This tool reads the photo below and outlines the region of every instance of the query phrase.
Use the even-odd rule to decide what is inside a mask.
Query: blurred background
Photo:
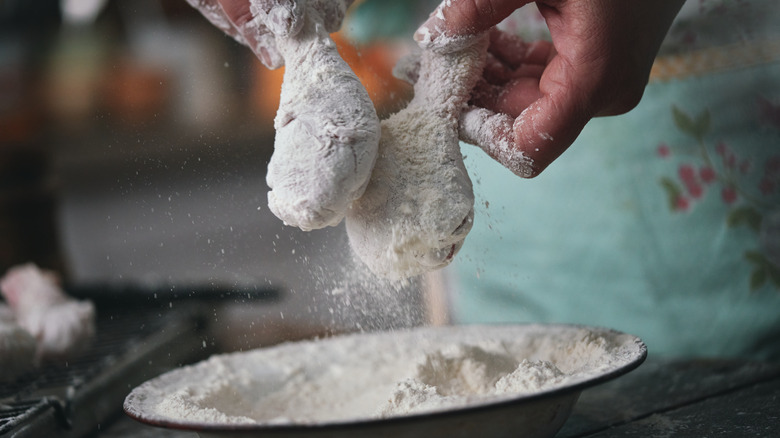
[[[284,225],[267,210],[265,168],[273,149],[273,119],[278,105],[283,69],[267,71],[249,50],[217,30],[183,0],[1,0],[0,5],[0,272],[20,263],[32,262],[58,272],[68,284],[132,285],[154,289],[210,285],[217,288],[271,288],[283,291],[283,301],[258,307],[236,306],[230,311],[306,330],[341,319],[357,325],[372,310],[363,310],[364,316],[337,317],[333,297],[342,292],[344,271],[353,265],[342,226],[308,233]],[[437,2],[356,1],[340,33],[334,35],[342,55],[365,84],[381,116],[401,108],[412,88],[391,76],[392,65],[410,48],[411,34]],[[419,304],[419,291],[402,299]],[[419,315],[401,324],[419,323]]]

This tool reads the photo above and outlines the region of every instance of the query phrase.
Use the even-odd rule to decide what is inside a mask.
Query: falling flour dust
[[[324,340],[291,343],[265,349],[215,356],[201,363],[165,374],[137,388],[126,403],[128,410],[160,420],[197,423],[286,425],[295,424],[317,424],[391,417],[463,407],[536,393],[588,380],[614,370],[637,358],[645,348],[636,337],[607,330],[595,330],[569,326],[462,326],[343,336]]]

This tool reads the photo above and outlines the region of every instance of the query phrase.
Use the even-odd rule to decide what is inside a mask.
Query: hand
[[[294,37],[302,29],[307,4],[322,15],[326,30],[333,32],[339,29],[344,17],[344,11],[354,0],[255,0],[252,5],[249,0],[187,0],[190,5],[197,9],[214,25],[241,43],[247,45],[266,67],[273,69],[284,65],[284,59],[277,49],[275,37]]]
[[[489,153],[509,168],[519,166],[511,160],[530,162],[530,170],[523,172],[523,176],[536,176],[569,147],[592,117],[622,114],[634,108],[642,97],[652,64],[662,41],[684,0],[638,1],[614,0],[543,0],[536,3],[550,30],[552,42],[540,41],[529,43],[495,30],[491,31],[488,64],[485,69],[483,82],[473,93],[472,104],[499,114],[512,121],[511,126],[485,134],[470,136],[498,144],[508,144],[512,154]],[[465,37],[491,29],[518,8],[527,4],[530,0],[449,0],[442,3],[414,36],[421,46],[447,50],[447,46],[456,46]]]

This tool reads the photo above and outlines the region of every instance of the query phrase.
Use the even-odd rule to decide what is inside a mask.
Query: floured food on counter
[[[55,273],[39,269],[36,265],[31,263],[11,268],[0,281],[0,291],[11,309],[16,323],[33,337],[36,343],[36,359],[41,360],[50,360],[66,358],[80,351],[88,345],[95,332],[95,310],[92,302],[75,300],[66,295],[60,287]]]
[[[449,264],[463,243],[472,226],[474,197],[472,184],[463,162],[459,144],[459,118],[469,99],[471,92],[481,75],[485,60],[488,41],[486,34],[471,38],[453,51],[432,49],[422,51],[412,100],[407,107],[383,121],[378,158],[368,188],[348,213],[346,224],[351,245],[354,251],[373,272],[386,278],[401,279],[437,269]]]

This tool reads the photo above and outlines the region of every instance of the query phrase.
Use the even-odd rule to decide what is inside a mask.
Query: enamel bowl
[[[197,364],[170,371],[137,387],[126,397],[124,411],[136,420],[154,426],[195,432],[202,437],[331,437],[335,438],[368,437],[448,438],[459,437],[552,437],[566,421],[582,390],[602,383],[633,370],[646,359],[646,345],[638,337],[608,329],[571,325],[464,325],[419,328],[390,332],[352,334],[317,340],[291,343],[245,352],[218,355]],[[436,361],[476,369],[473,361],[465,365],[453,351],[473,348],[508,356],[514,364],[525,360],[553,365],[563,373],[553,382],[521,391],[468,397],[403,413],[382,411],[382,406],[399,399],[393,392],[417,370]]]

